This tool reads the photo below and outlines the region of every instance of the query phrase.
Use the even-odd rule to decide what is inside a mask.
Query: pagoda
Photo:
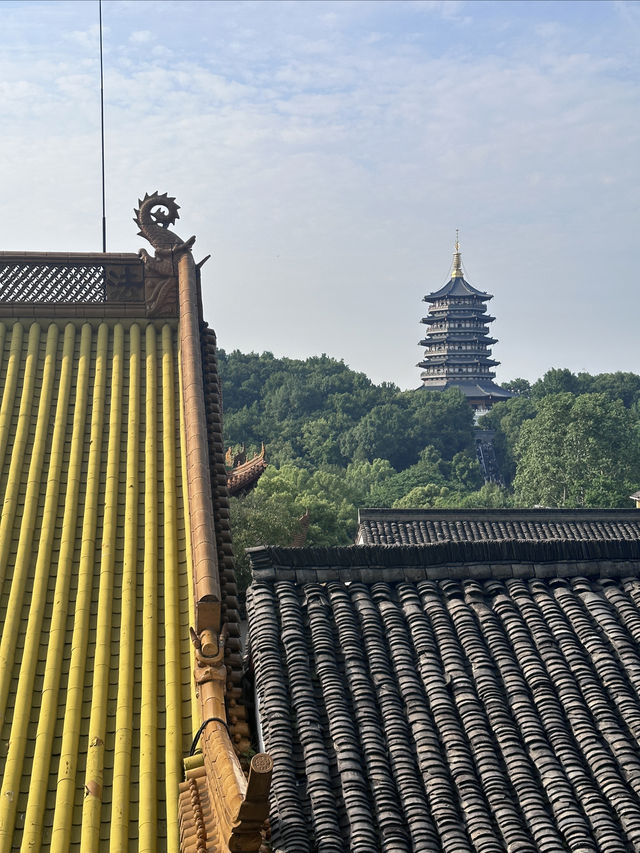
[[[489,335],[489,325],[495,318],[487,313],[487,302],[494,297],[490,294],[478,290],[466,281],[463,274],[459,242],[457,234],[450,280],[439,290],[423,297],[423,301],[429,303],[428,315],[421,320],[427,327],[426,337],[419,344],[425,347],[424,360],[417,365],[423,369],[421,376],[423,387],[429,390],[444,390],[454,386],[461,390],[478,416],[489,410],[494,402],[510,398],[514,394],[494,384],[495,372],[493,368],[500,363],[491,358],[491,347],[497,341]]]

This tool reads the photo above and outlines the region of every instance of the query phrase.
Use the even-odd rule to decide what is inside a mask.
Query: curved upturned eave
[[[471,285],[463,277],[456,277],[450,279],[441,289],[435,292],[428,294],[423,297],[423,301],[432,302],[450,296],[473,296],[483,301],[487,301],[493,298],[493,295],[478,290]]]
[[[427,325],[443,322],[447,322],[451,315],[447,313],[440,316],[436,316],[432,314],[429,314],[425,317],[421,318],[421,323]],[[496,319],[492,315],[484,314],[480,314],[468,318],[462,317],[457,319],[472,319],[477,322],[486,325],[494,321]]]

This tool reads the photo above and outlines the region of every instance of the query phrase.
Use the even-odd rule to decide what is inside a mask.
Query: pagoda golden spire
[[[463,274],[461,260],[461,255],[459,241],[459,231],[460,230],[456,229],[456,237],[455,248],[453,256],[453,267],[451,275],[452,279],[459,277],[463,277]]]

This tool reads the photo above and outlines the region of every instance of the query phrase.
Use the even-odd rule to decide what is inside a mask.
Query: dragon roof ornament
[[[144,248],[138,252],[145,265],[145,299],[152,316],[164,316],[177,313],[177,262],[180,255],[190,250],[195,241],[195,235],[184,241],[170,229],[179,218],[179,206],[174,198],[165,193],[160,194],[157,190],[151,194],[146,193],[143,199],[139,199],[134,219],[139,228],[138,234],[146,239],[156,251],[152,257]]]

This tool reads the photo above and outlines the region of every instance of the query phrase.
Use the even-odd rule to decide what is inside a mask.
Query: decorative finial
[[[461,261],[461,256],[459,242],[459,231],[460,230],[456,229],[456,236],[455,249],[453,257],[453,267],[451,275],[451,279],[461,277],[462,279],[463,275]]]
[[[139,254],[145,266],[144,284],[147,313],[148,317],[177,316],[178,306],[178,259],[192,248],[195,236],[184,241],[168,227],[179,219],[179,207],[174,198],[156,191],[138,200],[139,207],[134,210],[135,215],[134,220],[139,228],[139,235],[149,241],[155,250],[153,258],[144,248],[140,250]]]

